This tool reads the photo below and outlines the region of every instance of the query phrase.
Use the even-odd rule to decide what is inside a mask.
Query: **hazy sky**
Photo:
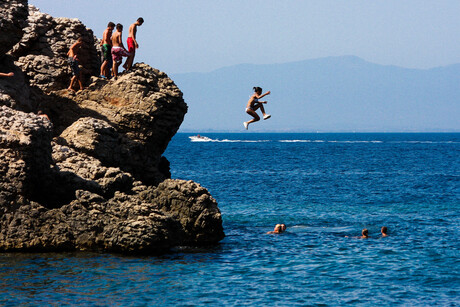
[[[394,65],[411,68],[427,68],[446,65],[460,62],[460,0],[296,0],[144,0],[83,0],[75,1],[53,0],[28,0],[42,11],[56,17],[78,18],[100,38],[108,22],[122,23],[125,27],[124,40],[129,25],[142,15],[146,22],[138,31],[139,46],[136,61],[142,61],[169,74],[187,72],[207,72],[221,67],[244,63],[262,64],[281,63],[329,56],[356,55],[374,63]]]

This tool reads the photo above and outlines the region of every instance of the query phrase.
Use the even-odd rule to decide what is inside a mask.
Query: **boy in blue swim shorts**
[[[68,62],[71,68],[72,74],[72,76],[70,84],[68,88],[69,90],[74,91],[75,91],[73,87],[77,81],[80,87],[80,91],[84,89],[81,81],[81,71],[79,67],[78,54],[79,51],[83,43],[83,41],[81,37],[77,39],[77,40],[70,48],[67,54],[68,56]]]

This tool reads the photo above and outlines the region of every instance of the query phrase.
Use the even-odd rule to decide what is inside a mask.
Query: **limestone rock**
[[[52,191],[54,198],[48,198],[48,207],[54,207],[74,199],[76,190],[84,190],[93,192],[106,197],[112,197],[118,191],[123,191],[130,192],[134,181],[132,177],[129,173],[122,172],[119,168],[103,166],[100,161],[85,154],[68,147],[53,143],[53,152],[52,156],[55,164],[56,174],[55,173],[56,183]]]
[[[5,73],[10,72],[14,72],[14,77],[6,78],[7,77],[0,78],[0,106],[4,105],[11,108],[27,112],[32,112],[36,110],[36,102],[32,98],[31,88],[27,82],[25,74],[16,66],[14,64],[14,59],[10,56],[6,55],[0,58],[0,71]]]
[[[204,245],[217,242],[223,238],[220,214],[215,202],[203,187],[199,193],[201,198],[207,198],[209,201],[199,201],[198,203],[184,202],[179,205],[181,209],[172,207],[177,205],[179,199],[189,197],[186,193],[190,186],[190,182],[176,180],[173,184],[169,183],[169,188],[175,189],[174,195],[155,189],[149,195],[157,195],[148,202],[139,197],[118,192],[112,199],[107,200],[96,194],[80,190],[76,192],[77,198],[69,204],[59,208],[49,210],[36,203],[25,204],[15,211],[6,213],[0,216],[0,250],[15,251],[101,250],[128,253],[160,253],[171,247],[183,245]],[[175,204],[167,209],[161,206],[165,203]],[[188,217],[189,210],[195,214]],[[208,211],[215,213],[209,216]],[[196,229],[200,229],[197,233],[193,234]],[[178,221],[177,216],[183,216]]]
[[[28,5],[29,15],[27,21],[28,25],[24,30],[24,34],[19,42],[13,48],[9,53],[16,58],[16,65],[20,67],[28,77],[30,81],[30,85],[35,86],[46,92],[66,88],[69,84],[71,73],[70,68],[67,62],[67,53],[71,45],[80,37],[82,38],[84,43],[79,56],[80,63],[83,69],[83,81],[86,82],[89,77],[98,73],[100,65],[100,58],[96,49],[97,41],[93,34],[92,30],[86,28],[78,19],[62,18],[54,18],[48,14],[42,13],[32,5]]]
[[[19,111],[15,111],[4,106],[0,106],[0,203],[4,209],[11,210],[17,207],[18,196],[30,199],[41,199],[42,192],[46,189],[46,182],[50,180],[52,159],[51,158],[51,129],[52,127],[50,122],[43,118],[30,113],[24,113]]]
[[[170,215],[181,224],[184,234],[183,239],[185,243],[190,242],[194,242],[198,244],[210,243],[220,241],[223,237],[223,230],[221,220],[221,213],[217,206],[217,203],[207,190],[200,185],[192,181],[174,180],[164,180],[156,189],[146,191],[140,194],[141,199],[155,203],[159,210]]]
[[[129,72],[121,74],[117,80],[104,80],[96,78],[100,64],[96,46],[97,41],[92,32],[76,19],[54,18],[39,11],[25,1],[0,1],[1,30],[10,32],[9,44],[0,45],[0,50],[10,50],[8,54],[0,56],[0,71],[15,71],[14,78],[0,78],[0,251],[45,251],[98,250],[128,253],[157,253],[178,246],[215,244],[224,237],[221,215],[216,202],[205,188],[191,181],[171,180],[168,161],[163,155],[169,142],[179,128],[187,111],[182,92],[166,74],[143,63],[136,63]],[[80,35],[85,43],[80,59],[84,72],[87,89],[75,93],[66,90],[71,78],[65,55],[70,47]],[[39,109],[45,112],[50,120],[35,114]]]
[[[27,26],[28,6],[26,0],[0,0],[0,72],[7,73],[11,72],[15,73],[15,77],[11,78],[0,78],[0,105],[5,105],[10,107],[31,112],[33,108],[30,99],[30,91],[23,74],[21,70],[14,65],[14,60],[11,56],[5,55],[12,47],[20,41],[23,35],[23,29]]]
[[[27,0],[0,0],[0,57],[10,50],[20,40],[23,35],[23,28],[25,28],[28,14]]]
[[[124,171],[131,173],[135,178],[149,184],[157,184],[167,178],[170,172],[161,171],[160,164],[165,162],[162,155],[171,139],[177,131],[187,111],[187,106],[183,100],[182,93],[174,83],[166,74],[141,63],[136,63],[130,72],[124,74],[117,80],[106,81],[94,78],[87,89],[76,94],[63,90],[52,93],[54,98],[47,101],[43,100],[42,105],[52,116],[57,131],[63,130],[60,136],[68,146],[76,148],[100,160],[104,165],[120,167]],[[91,144],[85,143],[89,138],[96,141]]]

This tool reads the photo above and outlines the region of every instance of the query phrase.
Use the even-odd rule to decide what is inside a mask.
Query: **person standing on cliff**
[[[112,33],[115,27],[115,25],[113,22],[109,22],[106,30],[104,31],[102,40],[101,41],[100,46],[102,46],[103,60],[103,64],[102,62],[100,73],[100,77],[105,78],[109,78],[110,74],[110,69],[112,66],[112,54],[111,56],[112,43],[111,36],[112,38]]]
[[[118,76],[118,68],[122,61],[122,58],[125,57],[129,56],[129,52],[125,49],[122,41],[122,37],[123,25],[122,26],[119,22],[116,26],[117,31],[112,35],[112,50],[111,50],[113,62],[113,66],[112,73],[115,79],[116,80]]]
[[[128,51],[130,54],[127,59],[123,67],[127,70],[131,69],[132,66],[134,61],[135,53],[136,49],[139,48],[136,38],[137,31],[137,27],[142,25],[144,23],[144,19],[141,17],[139,17],[136,22],[131,25],[129,29],[129,32],[127,40]]]
[[[79,54],[80,49],[83,44],[83,41],[81,37],[77,39],[77,40],[70,48],[67,54],[68,58],[68,62],[71,68],[72,72],[72,76],[70,84],[68,88],[68,90],[75,91],[73,88],[77,81],[80,87],[80,91],[84,89],[81,81],[81,71],[79,67],[78,52]]]

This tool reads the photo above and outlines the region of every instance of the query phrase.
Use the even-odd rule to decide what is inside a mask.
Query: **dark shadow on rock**
[[[0,105],[4,105],[14,109],[26,112],[34,112],[36,108],[36,103],[32,98],[31,89],[28,83],[28,79],[21,69],[14,64],[14,58],[8,55],[0,56],[0,72],[5,73],[14,72],[14,77],[0,77]]]
[[[1,18],[0,27],[0,56],[4,54],[10,50],[14,45],[20,41],[24,33],[23,29],[27,26],[28,8],[27,0],[2,0],[0,3],[0,14]]]
[[[161,174],[162,173],[167,179],[171,178],[170,166],[170,162],[169,161],[166,157],[162,156],[161,156],[158,168]]]
[[[57,137],[68,127],[78,120],[79,118],[88,117],[97,118],[105,121],[109,121],[106,117],[93,110],[83,108],[76,102],[69,97],[62,96],[52,92],[48,94],[44,93],[41,89],[34,87],[34,96],[41,101],[37,108],[41,110],[48,115],[53,125],[53,136]],[[78,95],[78,93],[73,93],[69,92],[69,95]],[[62,93],[69,90],[61,90]]]

